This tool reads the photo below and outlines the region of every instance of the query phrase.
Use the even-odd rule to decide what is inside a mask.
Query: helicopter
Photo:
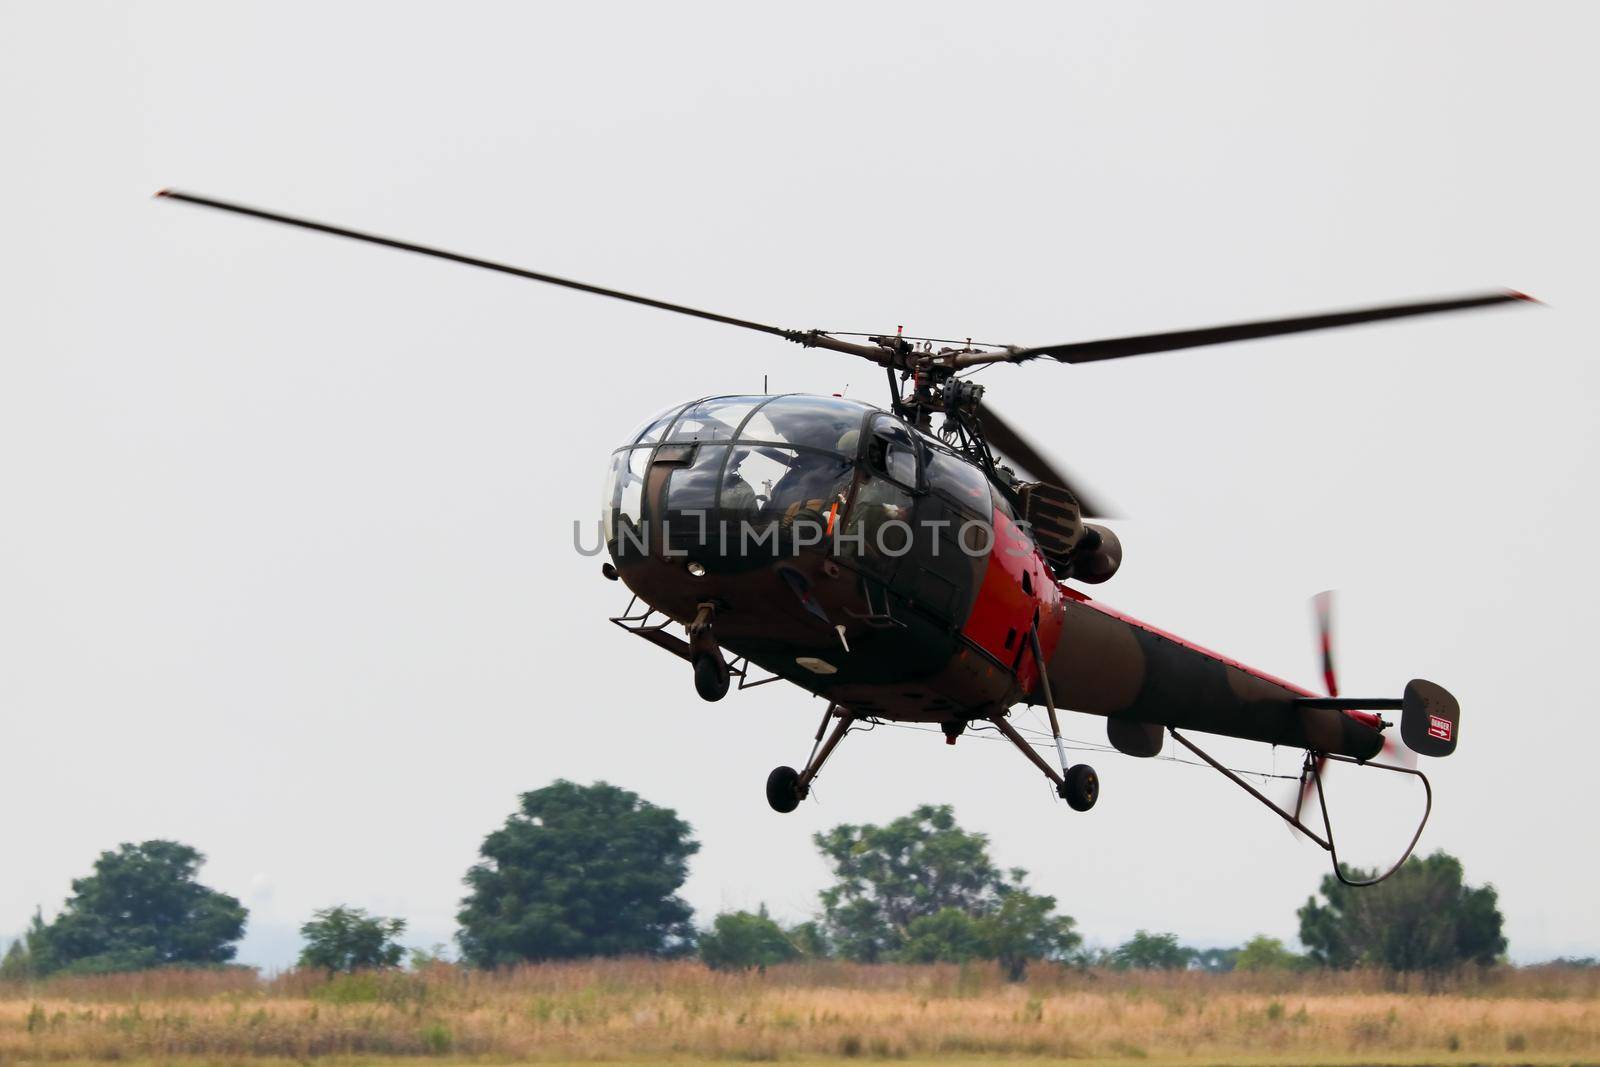
[[[1169,736],[1329,853],[1336,876],[1350,885],[1374,885],[1399,869],[1415,848],[1432,810],[1432,786],[1409,756],[1448,757],[1459,743],[1460,705],[1442,685],[1413,678],[1399,697],[1343,698],[1334,674],[1328,601],[1318,607],[1325,689],[1322,695],[1236,661],[1108,606],[1084,592],[1117,574],[1124,554],[1102,503],[996,411],[970,374],[993,364],[1044,360],[1080,364],[1420,316],[1538,301],[1512,289],[1167,332],[1027,347],[957,340],[780,327],[170,188],[161,198],[405,251],[711,321],[870,361],[884,371],[889,393],[885,408],[838,395],[724,395],[678,402],[646,420],[615,448],[608,463],[601,528],[608,559],[600,570],[632,595],[613,623],[686,661],[700,697],[719,701],[731,691],[785,680],[827,702],[808,757],[799,768],[780,765],[766,779],[766,800],[779,814],[795,811],[842,740],[853,730],[887,722],[935,725],[952,745],[970,729],[993,730],[1020,750],[1071,809],[1087,813],[1099,800],[1100,779],[1090,764],[1070,761],[1060,725],[1061,709],[1103,716],[1110,748],[1133,757],[1157,757]],[[1378,876],[1357,881],[1340,863],[1322,781],[1330,761],[1379,769],[1420,779],[1427,803],[1403,856]],[[1194,742],[1191,731],[1304,750],[1293,807],[1274,801]],[[1011,719],[1019,706],[1045,708],[1049,742],[1031,742]],[[1313,826],[1305,803],[1316,792],[1322,826]],[[1385,711],[1400,711],[1398,743],[1392,733]]]

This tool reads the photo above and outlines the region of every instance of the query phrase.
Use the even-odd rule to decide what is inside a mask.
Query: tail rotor
[[[1340,694],[1333,644],[1333,624],[1334,592],[1330,590],[1316,594],[1312,602],[1324,687],[1328,698],[1338,698]],[[1328,769],[1328,761],[1323,754],[1309,754],[1303,766],[1292,809],[1296,818],[1300,817],[1318,782]],[[1397,734],[1386,732],[1377,759],[1411,769],[1416,767],[1416,754],[1403,743]]]

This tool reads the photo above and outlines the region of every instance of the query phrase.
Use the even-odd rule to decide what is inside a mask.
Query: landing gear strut
[[[804,769],[799,771],[787,766],[776,767],[769,775],[766,785],[766,794],[769,805],[780,814],[794,811],[810,791],[810,785],[826,761],[857,719],[847,710],[835,704],[830,703],[817,730],[812,751]],[[828,721],[834,718],[838,718],[830,734],[827,730]]]
[[[1067,759],[1036,626],[1029,630],[1032,651],[1037,666],[1055,745],[1062,769],[1058,773],[1016,730],[1001,712],[990,719],[1000,731],[1055,784],[1057,793],[1075,811],[1086,812],[1096,804],[1099,792],[1098,776],[1092,767],[1086,764],[1069,765]]]
[[[696,617],[688,628],[691,660],[696,691],[705,700],[711,702],[719,701],[727,694],[730,684],[730,670],[717,642],[712,627],[715,611],[715,604],[707,602],[699,605]]]
[[[1007,738],[1055,784],[1057,794],[1067,801],[1068,805],[1076,811],[1089,811],[1098,800],[1099,784],[1096,772],[1088,764],[1077,764],[1066,768],[1065,773],[1059,772],[1041,757],[1035,749],[1022,737],[1001,713],[989,719]]]

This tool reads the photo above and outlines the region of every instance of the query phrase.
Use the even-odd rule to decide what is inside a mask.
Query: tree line
[[[1263,935],[1234,950],[1184,947],[1175,934],[1142,930],[1114,950],[1086,950],[1075,919],[1059,910],[1056,897],[1030,889],[1026,870],[996,866],[985,835],[960,828],[950,806],[925,805],[884,825],[843,824],[812,838],[834,875],[813,918],[785,927],[761,909],[719,913],[705,929],[695,928],[691,907],[677,895],[699,844],[677,813],[603,781],[586,786],[563,780],[521,795],[517,810],[484,839],[458,913],[457,945],[465,965],[488,968],[538,961],[607,956],[699,956],[712,968],[759,968],[803,958],[838,958],[860,962],[992,962],[1011,980],[1023,979],[1031,962],[1046,960],[1123,969],[1285,969],[1379,967],[1400,971],[1431,971],[1498,961],[1507,947],[1494,888],[1466,885],[1460,861],[1442,852],[1412,860],[1381,886],[1355,891],[1330,875],[1298,911],[1302,955]],[[231,963],[248,913],[240,900],[198,882],[203,856],[189,845],[155,839],[103,852],[52,921],[37,910],[27,931],[0,959],[0,980]],[[339,904],[316,912],[302,927],[301,966],[334,972],[400,966],[405,922]]]

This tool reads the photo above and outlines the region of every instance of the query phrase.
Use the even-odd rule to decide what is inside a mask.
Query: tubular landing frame
[[[1320,835],[1300,820],[1298,806],[1295,814],[1287,811],[1172,727],[1167,731],[1178,742],[1280,817],[1291,827],[1329,853],[1334,876],[1343,884],[1353,887],[1366,887],[1381,883],[1397,872],[1411,856],[1431,815],[1432,799],[1431,782],[1421,770],[1398,765],[1309,750],[1305,754],[1300,777],[1302,791],[1308,783],[1315,784],[1324,832]],[[1425,792],[1424,812],[1404,852],[1390,868],[1372,879],[1360,880],[1347,877],[1339,860],[1322,777],[1322,765],[1326,759],[1413,776],[1421,781]]]

